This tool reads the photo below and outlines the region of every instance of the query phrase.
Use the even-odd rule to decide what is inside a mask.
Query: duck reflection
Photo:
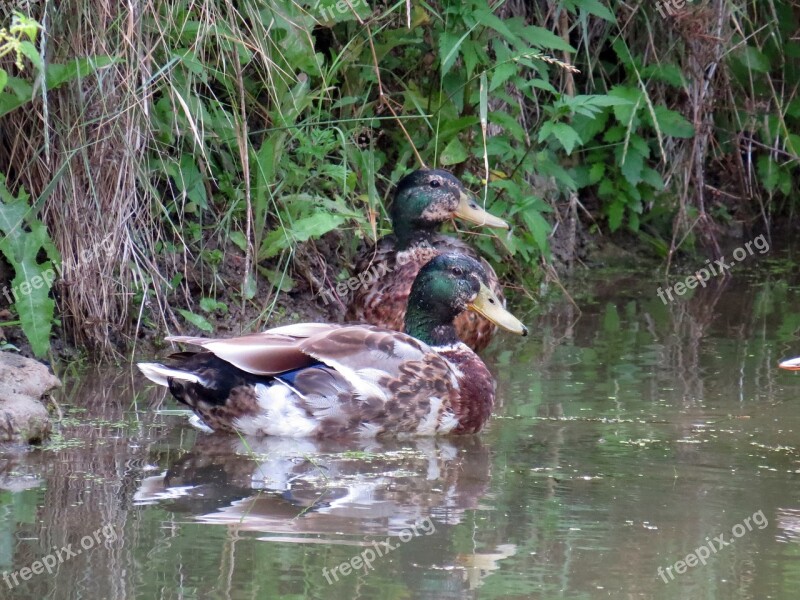
[[[447,439],[343,441],[272,438],[245,440],[215,435],[199,436],[193,449],[175,461],[164,475],[145,479],[133,499],[138,505],[160,503],[176,512],[190,513],[198,521],[231,525],[243,530],[261,531],[276,539],[309,542],[308,536],[336,537],[335,543],[363,544],[364,535],[397,535],[428,518],[439,524],[455,525],[461,522],[465,510],[477,509],[488,485],[490,466],[489,453],[476,436]]]

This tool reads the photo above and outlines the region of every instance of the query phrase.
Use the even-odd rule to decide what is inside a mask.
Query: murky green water
[[[66,423],[49,448],[16,455],[0,450],[0,598],[174,599],[369,598],[523,598],[796,599],[800,593],[800,376],[775,369],[779,358],[800,354],[800,276],[773,252],[667,307],[656,297],[656,276],[648,271],[632,274],[589,272],[583,282],[567,282],[583,313],[564,303],[527,316],[534,336],[524,339],[505,337],[486,354],[498,377],[500,402],[488,431],[473,438],[351,444],[272,440],[249,443],[195,432],[174,403],[130,372],[93,374],[68,383],[61,401]]]

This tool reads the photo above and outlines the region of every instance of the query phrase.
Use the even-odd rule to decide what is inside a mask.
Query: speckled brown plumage
[[[138,363],[140,370],[153,382],[168,387],[177,400],[189,406],[211,429],[244,435],[331,438],[352,436],[370,438],[381,435],[420,436],[478,432],[489,417],[494,400],[494,385],[489,371],[477,355],[456,337],[454,318],[465,310],[476,311],[508,330],[525,336],[527,328],[503,308],[487,285],[485,270],[477,260],[458,254],[445,254],[434,257],[419,271],[408,298],[405,333],[365,324],[350,325],[302,323],[235,338],[219,339],[172,337],[167,340],[201,347],[201,351],[173,354],[166,363]]]
[[[287,418],[296,419],[299,425],[313,427],[310,437],[340,437],[354,434],[372,436],[386,434],[431,435],[441,429],[446,432],[455,428],[461,433],[477,432],[489,414],[482,407],[486,404],[491,407],[494,397],[493,386],[474,384],[491,380],[488,370],[476,355],[462,344],[444,356],[409,335],[366,325],[317,327],[311,336],[306,337],[301,325],[294,331],[291,326],[282,328],[280,334],[268,332],[224,340],[203,340],[196,338],[172,338],[214,350],[174,355],[168,368],[196,375],[202,382],[169,378],[168,385],[175,398],[189,407],[210,427],[217,431],[264,435],[281,428],[282,424],[270,422],[265,401],[280,402],[285,398],[300,411],[297,415],[287,413]],[[273,374],[246,371],[230,363],[234,359],[242,366],[258,362],[242,362],[238,357],[246,349],[252,354],[270,354],[276,341],[283,355],[287,355],[287,333],[294,341],[292,345],[299,370]],[[453,367],[448,360],[460,357],[459,364],[469,367],[467,372]],[[469,421],[458,426],[462,411]],[[466,405],[477,401],[482,405],[474,410]],[[461,398],[462,385],[469,397]],[[279,393],[268,392],[276,386],[280,387]]]
[[[441,350],[440,355],[459,371],[470,376],[460,378],[460,392],[453,407],[454,412],[460,415],[459,423],[453,432],[460,434],[479,432],[490,417],[494,403],[495,393],[495,383],[490,373],[483,363],[476,355],[456,350]]]
[[[489,286],[505,305],[502,287],[496,274],[490,265],[478,255],[476,251],[458,239],[436,234],[430,240],[420,241],[405,251],[398,253],[395,247],[395,239],[392,235],[382,238],[375,247],[364,250],[356,262],[356,273],[363,273],[381,263],[385,266],[385,275],[368,285],[357,288],[350,302],[346,316],[347,321],[368,323],[398,331],[403,331],[407,301],[413,282],[420,269],[433,257],[443,253],[458,252],[480,261],[486,271]],[[465,344],[477,352],[487,348],[498,328],[486,319],[472,312],[463,312],[455,320],[456,334]]]

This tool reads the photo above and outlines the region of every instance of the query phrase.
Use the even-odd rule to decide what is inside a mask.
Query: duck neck
[[[453,322],[454,315],[446,314],[451,311],[437,310],[423,302],[415,302],[410,299],[405,318],[405,332],[415,338],[432,347],[452,346],[460,341],[457,335]]]
[[[431,243],[438,229],[438,224],[430,226],[423,226],[401,221],[394,225],[394,231],[396,238],[396,248],[400,251],[406,250],[412,247],[426,243]]]

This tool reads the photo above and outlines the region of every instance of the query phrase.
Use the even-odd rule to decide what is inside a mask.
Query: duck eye
[[[459,277],[463,276],[464,273],[462,268],[458,267],[453,267],[452,272],[455,276]]]
[[[440,187],[440,182],[437,180],[431,180],[429,184],[431,188],[436,188]]]

